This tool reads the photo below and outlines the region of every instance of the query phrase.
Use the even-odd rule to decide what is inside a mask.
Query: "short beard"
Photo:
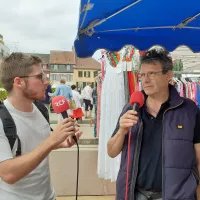
[[[37,100],[37,97],[36,99],[37,95],[37,92],[35,92],[31,89],[29,89],[29,85],[27,81],[26,82],[26,88],[21,92],[23,92],[23,96],[28,99],[32,101]]]

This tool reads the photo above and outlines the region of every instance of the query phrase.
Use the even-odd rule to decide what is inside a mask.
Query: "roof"
[[[82,59],[75,56],[75,52],[73,51],[50,51],[50,63],[53,64],[70,64],[75,65],[74,68],[75,69],[86,69],[101,70],[101,64],[93,58],[91,57]]]
[[[37,56],[41,58],[44,64],[49,64],[50,58],[50,54],[46,54],[32,53],[27,53],[34,56]]]
[[[70,51],[50,51],[50,63],[53,64],[73,64],[74,66],[75,62],[74,52]]]
[[[76,57],[76,67],[75,65],[74,69],[90,69],[97,70],[101,70],[101,64],[93,58],[92,57],[88,58],[80,58]]]

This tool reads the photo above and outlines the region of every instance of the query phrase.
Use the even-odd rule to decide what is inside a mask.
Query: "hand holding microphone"
[[[55,144],[56,149],[57,148],[62,148],[58,146],[65,141],[68,137],[76,135],[75,134],[75,127],[73,119],[68,118],[66,119],[65,119],[57,125],[52,134],[51,137]]]
[[[130,104],[132,106],[132,110],[127,111],[120,119],[120,132],[124,134],[127,134],[130,128],[137,124],[138,120],[139,119],[137,115],[138,113],[139,108],[141,108],[143,106],[144,102],[144,96],[142,92],[136,91],[138,92],[135,92],[131,95]]]
[[[71,136],[76,142],[77,140],[75,133],[77,132],[75,128],[75,123],[73,119],[69,118],[68,117],[67,111],[69,108],[69,104],[65,97],[61,96],[56,96],[58,97],[54,97],[52,101],[52,106],[54,110],[57,114],[61,114],[63,116],[64,120],[57,125],[51,136],[52,140],[54,141],[55,147],[61,148],[70,146],[69,143],[71,141],[68,141]],[[62,144],[64,145],[61,145]]]

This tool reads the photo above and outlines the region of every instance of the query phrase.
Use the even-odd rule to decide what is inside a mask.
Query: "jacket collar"
[[[178,92],[175,87],[170,84],[169,85],[169,90],[170,94],[169,92],[170,96],[170,108],[173,107],[175,107],[179,105],[183,102],[183,98],[181,97],[180,96]]]

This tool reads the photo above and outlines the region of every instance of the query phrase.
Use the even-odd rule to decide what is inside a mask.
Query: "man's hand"
[[[57,148],[57,146],[61,144],[70,136],[74,136],[76,131],[75,128],[75,124],[74,120],[70,118],[67,118],[65,119],[57,125],[55,129],[48,139],[48,140],[53,147],[54,147],[53,149]]]
[[[56,149],[63,148],[70,148],[75,144],[75,140],[71,137],[73,136],[68,136],[66,140],[62,143],[59,145],[58,146]],[[77,130],[77,132],[75,133],[77,140],[78,141],[82,135],[84,133],[81,131]]]
[[[137,112],[132,110],[130,110],[126,112],[120,119],[120,132],[125,133],[123,134],[127,134],[129,129],[130,128],[136,124],[137,124],[138,120]]]

